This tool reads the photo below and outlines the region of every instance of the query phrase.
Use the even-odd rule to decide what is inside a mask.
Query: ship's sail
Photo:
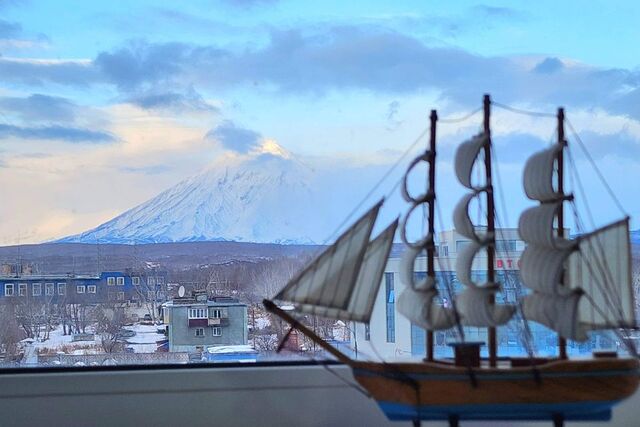
[[[328,248],[294,278],[276,295],[274,299],[296,303],[297,311],[336,319],[368,322],[370,317],[398,223],[397,219],[374,239],[370,241],[371,233],[380,208],[384,202],[380,201],[359,219]]]
[[[520,271],[522,282],[533,292],[523,298],[523,313],[528,320],[536,321],[554,330],[562,337],[578,341],[585,341],[589,330],[626,327],[635,325],[630,266],[630,252],[628,218],[619,221],[572,240],[558,237],[554,224],[557,213],[566,195],[556,190],[553,185],[554,167],[559,151],[564,148],[560,143],[533,155],[526,163],[524,173],[524,189],[528,197],[541,203],[523,212],[519,221],[519,235],[528,244],[521,259]]]
[[[435,157],[432,152],[426,151],[411,163],[404,176],[402,190],[403,197],[411,206],[402,221],[400,236],[408,248],[403,255],[400,267],[400,280],[405,284],[405,288],[397,299],[397,308],[400,313],[414,324],[429,331],[448,329],[455,325],[455,316],[451,308],[443,306],[439,300],[439,293],[436,286],[435,272],[428,273],[423,279],[417,279],[415,273],[415,264],[417,259],[423,251],[435,251],[433,233],[428,233],[416,241],[409,241],[406,230],[408,220],[414,210],[425,205],[429,206],[435,203],[435,192],[433,188],[428,188],[423,194],[414,197],[409,193],[407,181],[412,169],[420,162],[427,162],[430,168],[434,168]]]
[[[508,322],[515,312],[515,308],[510,305],[499,305],[494,303],[494,296],[500,289],[496,283],[488,283],[480,284],[473,277],[473,262],[476,255],[494,242],[494,233],[481,232],[475,227],[469,215],[469,204],[488,190],[485,185],[476,184],[472,182],[472,173],[476,162],[481,152],[489,142],[484,132],[463,143],[459,146],[455,156],[455,172],[460,183],[465,187],[473,191],[464,196],[455,207],[453,217],[454,226],[457,233],[471,240],[462,250],[456,261],[456,274],[459,282],[465,285],[466,289],[457,297],[458,309],[463,324],[468,326],[485,327],[497,326]]]

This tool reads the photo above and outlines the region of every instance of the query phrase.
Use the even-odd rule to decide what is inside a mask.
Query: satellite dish
[[[185,294],[185,290],[184,286],[181,285],[178,290],[178,296],[182,298]]]

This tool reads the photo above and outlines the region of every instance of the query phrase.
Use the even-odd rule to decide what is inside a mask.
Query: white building
[[[400,271],[401,251],[392,251],[378,293],[369,325],[359,324],[352,325],[355,333],[351,335],[351,346],[358,349],[358,358],[380,357],[386,360],[399,358],[424,357],[426,336],[425,331],[413,325],[396,310],[395,298],[404,290],[405,284],[400,281]],[[503,286],[502,292],[496,296],[497,302],[514,302],[520,257],[525,247],[524,242],[518,238],[517,228],[497,229],[495,265],[496,278]],[[435,260],[435,267],[443,304],[450,304],[449,296],[443,286],[446,282],[459,290],[461,285],[455,280],[455,266],[457,255],[470,240],[452,230],[439,233],[437,241],[437,256]],[[501,347],[513,347],[520,350],[520,341],[516,338],[519,332],[518,327],[510,322],[510,326],[500,327],[498,334],[498,342]],[[436,345],[435,350],[437,355],[453,354],[446,343],[457,339],[454,330],[443,332],[436,332],[434,338]],[[465,327],[465,339],[469,341],[487,341],[486,328]],[[486,253],[481,253],[474,259],[473,270],[479,277],[486,275],[487,265]],[[419,257],[415,264],[415,274],[426,274],[426,257]]]

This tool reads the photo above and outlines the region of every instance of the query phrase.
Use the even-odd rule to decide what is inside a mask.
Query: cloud
[[[119,167],[119,170],[130,173],[141,173],[147,175],[155,175],[164,173],[172,169],[166,165],[150,165],[152,166],[136,167],[126,167],[128,166]]]
[[[0,111],[3,110],[8,114],[14,114],[27,121],[43,121],[74,122],[79,108],[76,104],[65,98],[45,95],[41,94],[33,94],[28,97],[0,97]]]
[[[504,19],[512,20],[517,19],[519,20],[523,18],[523,13],[515,9],[507,7],[500,7],[485,5],[476,5],[471,9],[471,13],[475,15],[483,15],[487,17],[497,18]]]
[[[488,92],[502,102],[553,105],[564,105],[570,108],[615,108],[616,112],[640,119],[632,93],[640,88],[640,71],[592,67],[559,58],[534,58],[502,56],[487,57],[473,54],[460,49],[432,46],[412,36],[371,26],[336,26],[270,32],[270,40],[256,48],[232,49],[213,45],[201,46],[184,43],[162,43],[132,42],[118,49],[98,54],[94,61],[54,61],[42,62],[0,58],[0,80],[38,85],[46,81],[67,85],[112,84],[134,103],[145,108],[173,107],[198,109],[204,106],[197,97],[184,89],[196,85],[203,90],[222,90],[238,87],[250,87],[259,90],[297,96],[320,95],[334,91],[363,90],[378,94],[404,95],[422,91],[436,92],[446,99],[462,106],[476,105],[483,93]],[[509,11],[484,7],[483,13],[506,15]]]
[[[129,102],[141,108],[149,110],[168,110],[180,112],[187,111],[203,111],[218,112],[217,108],[209,104],[192,88],[185,93],[181,93],[169,91],[165,92],[148,92],[130,97]]]
[[[46,83],[53,83],[71,86],[78,86],[83,87],[101,81],[99,74],[93,65],[90,61],[58,60],[42,60],[10,58],[6,58],[0,57],[0,78],[6,82],[40,86]]]
[[[261,5],[274,4],[279,0],[221,0],[225,3],[232,6],[246,8]]]
[[[18,23],[12,22],[0,19],[0,39],[5,39],[16,38],[22,31],[22,26]]]
[[[225,148],[240,153],[248,153],[260,147],[260,141],[262,137],[260,134],[252,130],[246,128],[238,127],[231,121],[227,120],[207,133],[207,138],[213,139],[220,143]]]
[[[563,62],[559,59],[554,57],[548,57],[543,60],[536,65],[533,69],[533,71],[542,74],[548,74],[560,71],[564,66]]]
[[[92,143],[101,143],[114,142],[116,139],[112,134],[100,131],[94,131],[86,129],[60,126],[24,127],[5,124],[0,124],[0,139],[6,139],[12,137],[27,139],[58,140],[74,143],[79,143],[83,142]]]
[[[399,109],[400,104],[396,99],[388,104],[386,116],[387,124],[386,129],[390,131],[396,130],[402,123],[402,121],[397,119],[397,116]]]
[[[102,52],[96,57],[94,64],[108,81],[125,90],[129,90],[147,83],[155,83],[165,81],[183,70],[184,64],[188,64],[189,56],[195,52],[188,45],[181,43],[148,44],[143,42],[138,42],[112,52]]]
[[[607,134],[591,131],[584,131],[580,132],[580,138],[585,145],[590,155],[595,159],[601,159],[606,156],[611,156],[615,158],[636,159],[640,159],[640,140],[624,129],[618,132]],[[583,157],[583,151],[575,144],[572,144],[576,157]],[[571,139],[575,142],[575,137],[570,135]]]
[[[25,3],[25,1],[23,0],[0,0],[0,10],[7,8],[11,6],[16,6]]]

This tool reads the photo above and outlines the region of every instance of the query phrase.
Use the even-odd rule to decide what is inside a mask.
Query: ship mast
[[[494,199],[492,182],[491,159],[490,109],[491,103],[489,94],[485,94],[483,100],[483,108],[484,114],[483,127],[484,133],[487,139],[484,150],[485,173],[487,212],[487,234],[494,241],[487,246],[487,283],[494,283],[495,277],[494,261],[495,255],[495,228]],[[490,367],[495,367],[497,363],[497,349],[496,328],[492,326],[488,328],[489,361]],[[491,303],[495,303],[495,297],[491,296]]]
[[[428,205],[428,234],[435,238],[435,172],[436,150],[436,123],[438,118],[436,110],[431,110],[430,119],[430,134],[429,151],[431,154],[429,160],[428,189],[434,193],[433,199]],[[435,278],[435,273],[434,258],[435,254],[434,239],[427,248],[427,275]],[[434,361],[434,334],[432,329],[426,330],[426,344],[427,348],[426,355],[427,361]]]
[[[563,148],[565,143],[564,130],[564,109],[562,108],[558,108],[557,117],[557,125],[558,129],[557,134],[557,142],[562,148],[558,151],[557,160],[557,173],[558,185],[557,192],[560,194],[564,194],[563,183],[564,168],[563,167]],[[558,238],[564,238],[564,204],[561,199],[557,213]],[[567,359],[566,346],[566,339],[559,335],[558,340],[559,359]],[[564,285],[563,275],[561,278],[561,285]]]

